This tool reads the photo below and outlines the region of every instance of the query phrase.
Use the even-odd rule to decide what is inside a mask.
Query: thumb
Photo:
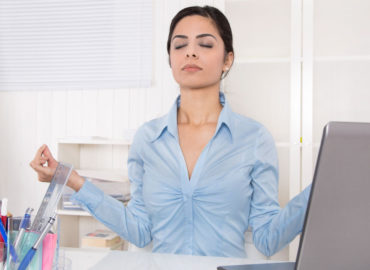
[[[49,167],[44,167],[41,165],[37,165],[39,166],[34,166],[33,168],[37,173],[39,177],[40,180],[44,180],[44,179],[52,177],[53,174],[55,169],[53,169]]]

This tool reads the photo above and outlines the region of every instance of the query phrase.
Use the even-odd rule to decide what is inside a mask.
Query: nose
[[[186,58],[190,58],[195,59],[199,58],[198,52],[197,50],[197,46],[195,42],[189,42],[189,44],[186,48],[185,54],[186,52]]]
[[[187,52],[186,57],[188,58],[192,57],[193,58],[197,58],[198,57],[195,53],[189,54]]]
[[[189,45],[186,52],[186,57],[189,58],[197,59],[198,57],[198,55],[197,50],[195,45],[191,44],[189,44]]]

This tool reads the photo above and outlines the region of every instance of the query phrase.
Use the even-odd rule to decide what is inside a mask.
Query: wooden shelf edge
[[[82,176],[85,177],[93,179],[101,180],[105,181],[120,182],[124,183],[128,182],[128,178],[127,173],[125,170],[117,169],[95,170],[76,169],[77,173]]]
[[[131,145],[132,141],[131,140],[119,139],[105,138],[101,137],[97,137],[91,136],[93,137],[87,136],[89,137],[73,137],[61,138],[57,139],[58,144],[71,144],[92,145],[118,145],[127,146]]]
[[[243,64],[260,63],[287,63],[291,62],[291,58],[289,57],[254,57],[256,58],[249,57],[251,58],[241,58],[234,61],[235,64]],[[302,61],[302,57],[298,60]]]
[[[77,210],[71,210],[57,209],[56,213],[59,215],[64,216],[92,216],[91,214],[85,211]]]

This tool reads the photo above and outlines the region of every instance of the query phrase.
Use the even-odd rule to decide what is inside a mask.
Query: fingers
[[[30,166],[36,171],[38,175],[39,181],[44,182],[50,182],[55,171],[58,162],[53,158],[50,151],[48,147],[44,144],[38,149],[34,158],[30,163]]]
[[[44,156],[49,159],[54,161],[55,160],[52,155],[48,147],[46,146],[42,153],[43,153]]]
[[[43,145],[38,149],[34,158],[34,160],[39,159],[42,155],[42,154],[47,147],[45,144]]]
[[[50,182],[54,173],[54,171],[50,168],[48,167],[39,166],[34,168],[34,170],[37,172],[39,181],[44,182]]]
[[[36,170],[36,168],[42,167],[49,161],[49,157],[44,155],[43,154],[48,147],[44,144],[38,149],[34,158],[30,163],[30,166],[34,169]],[[49,155],[51,155],[50,152],[51,151],[48,151]]]
[[[41,165],[44,166],[45,166],[48,161],[48,159],[44,157],[41,157],[40,160]]]
[[[40,165],[36,166],[33,167],[33,168],[39,175],[42,174],[47,174],[48,172],[48,168],[46,167],[44,167]]]
[[[58,163],[54,158],[51,153],[48,147],[46,145],[46,148],[44,150],[43,155],[46,159],[48,163],[48,166],[55,167],[56,167]]]

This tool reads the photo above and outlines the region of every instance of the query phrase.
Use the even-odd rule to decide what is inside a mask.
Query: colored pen
[[[0,222],[0,233],[3,239],[5,244],[7,244],[7,234],[4,226],[2,222]]]
[[[27,253],[19,266],[18,270],[25,270],[31,261],[36,252],[38,248],[42,242],[44,238],[49,231],[54,222],[55,222],[56,214],[54,214],[54,216],[49,218],[49,220],[45,227],[41,233],[39,237],[33,246]]]
[[[2,222],[5,228],[7,225],[7,206],[8,200],[9,199],[5,198],[1,200],[3,201],[2,202],[0,212]]]
[[[1,200],[0,215],[0,221],[4,226],[5,229],[7,225],[7,212],[6,214],[7,210],[7,199],[5,198]],[[1,237],[0,238],[0,242],[6,242],[6,240]]]
[[[31,213],[32,213],[34,209],[32,208],[27,208],[26,212],[22,220],[21,221],[19,228],[19,231],[13,243],[14,248],[17,249],[18,246],[27,228],[29,227],[30,223]]]
[[[5,228],[1,222],[0,223],[0,233],[4,240],[5,245],[9,245],[8,244],[7,234]],[[9,247],[10,253],[12,257],[16,260],[17,259],[17,255],[15,250],[13,246],[13,245],[10,244]]]

